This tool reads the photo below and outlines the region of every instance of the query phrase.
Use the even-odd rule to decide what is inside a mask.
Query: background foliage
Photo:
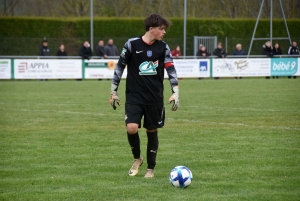
[[[0,55],[37,55],[39,47],[43,38],[47,37],[49,41],[49,46],[53,56],[61,43],[65,43],[68,55],[77,55],[77,52],[84,40],[89,40],[90,34],[90,23],[88,18],[67,18],[25,17],[0,17],[0,27],[6,27],[0,30],[0,45],[1,43]],[[255,19],[202,19],[192,18],[187,20],[187,55],[193,55],[193,36],[218,36],[219,40],[225,42],[226,36],[228,40],[228,52],[231,53],[237,43],[242,43],[245,50],[247,50],[252,36],[255,23]],[[120,51],[127,39],[133,37],[141,35],[145,32],[143,26],[143,18],[94,18],[94,42],[93,47],[96,48],[98,40],[113,38]],[[183,18],[170,18],[173,24],[167,32],[164,40],[169,44],[171,49],[178,44],[182,47],[183,41]],[[299,39],[300,27],[300,19],[291,19],[287,21],[293,41]],[[273,20],[273,37],[287,37],[283,20]],[[259,21],[256,37],[269,37],[269,20],[265,19]],[[262,41],[257,41],[254,45],[252,54],[261,54],[261,49]],[[283,50],[286,51],[289,45],[289,41],[279,41],[282,45]]]

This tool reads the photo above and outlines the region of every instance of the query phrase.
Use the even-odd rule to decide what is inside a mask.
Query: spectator
[[[274,56],[275,55],[281,55],[282,53],[282,52],[278,43],[275,43],[273,51]]]
[[[246,54],[242,48],[242,45],[238,43],[236,46],[236,48],[233,52],[233,55],[239,55],[237,56],[245,55],[246,55]],[[240,79],[242,79],[242,77],[239,77]],[[238,77],[236,77],[234,78],[237,79]]]
[[[275,55],[281,55],[282,53],[282,52],[278,43],[275,43],[273,51],[274,56]],[[274,80],[274,78],[278,79],[280,77],[276,76],[272,76],[273,78]]]
[[[62,44],[61,44],[58,51],[57,52],[57,56],[68,56],[66,51],[65,50],[65,46]]]
[[[171,55],[176,58],[177,57],[181,56],[180,46],[178,45],[171,51]]]
[[[109,39],[108,42],[108,43],[105,47],[105,55],[110,56],[118,56],[118,51],[117,47],[113,44],[113,39]]]
[[[293,41],[291,46],[289,47],[288,52],[289,55],[299,55],[299,49],[297,45],[296,41]],[[292,76],[288,76],[289,80],[291,77]],[[296,76],[293,76],[293,78],[296,78]]]
[[[46,38],[45,36],[40,47],[39,52],[39,56],[50,56],[50,49],[48,47],[48,42]],[[39,79],[39,81],[46,81],[49,79]]]
[[[242,45],[241,44],[237,44],[236,47],[236,48],[233,53],[233,55],[246,55],[246,54],[242,48]]]
[[[105,58],[108,56],[105,54],[104,41],[102,40],[100,40],[97,47],[96,52],[97,56],[103,57]]]
[[[227,55],[224,49],[222,49],[222,44],[223,43],[219,42],[216,49],[215,49],[213,53],[214,55],[219,57],[220,58],[225,58]]]
[[[39,52],[39,56],[50,56],[50,49],[48,47],[48,42],[46,38],[46,36],[43,40],[42,45],[40,47]]]
[[[262,54],[264,55],[268,55],[266,56],[272,57],[274,53],[273,51],[273,47],[271,45],[270,41],[268,41],[263,45],[262,50]],[[267,76],[266,79],[268,79],[271,77]]]
[[[200,56],[205,57],[210,56],[212,55],[208,52],[207,51],[205,46],[201,44],[201,45],[198,51],[197,52],[196,56]]]
[[[83,57],[84,59],[88,59],[93,56],[92,51],[90,45],[88,41],[85,41],[79,51],[79,56]]]
[[[273,51],[273,47],[271,45],[270,41],[268,41],[263,45],[262,50],[262,54],[265,55],[269,56],[273,56],[274,52]]]
[[[288,52],[289,55],[299,55],[299,49],[296,42],[294,41],[293,41],[291,46],[289,47]]]

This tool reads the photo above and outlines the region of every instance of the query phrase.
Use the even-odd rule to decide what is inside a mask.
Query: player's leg
[[[143,114],[143,110],[140,106],[136,105],[125,104],[125,121],[127,129],[127,136],[129,144],[130,145],[134,160],[132,165],[129,171],[129,175],[131,176],[135,176],[138,172],[139,167],[143,164],[143,159],[141,155],[140,154],[140,140],[138,132],[138,129],[140,126],[141,119]]]
[[[147,129],[147,136],[148,140],[147,145],[147,165],[148,163],[147,170],[145,176],[149,178],[154,177],[154,169],[156,165],[156,157],[158,149],[159,142],[158,139],[158,134],[157,129]]]
[[[164,126],[165,114],[164,106],[145,106],[147,107],[144,118],[144,127],[146,128],[147,132],[148,143],[147,144],[147,164],[148,162],[147,171],[145,177],[149,178],[154,177],[154,169],[156,165],[156,159],[158,148],[159,142],[158,137],[158,133],[157,128],[160,128]]]

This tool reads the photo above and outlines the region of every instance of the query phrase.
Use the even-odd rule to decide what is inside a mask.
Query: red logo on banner
[[[18,66],[18,72],[21,73],[26,73],[24,72],[28,69],[28,65],[27,62],[21,62]]]

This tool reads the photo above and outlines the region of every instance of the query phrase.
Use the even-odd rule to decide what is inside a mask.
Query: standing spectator
[[[224,49],[222,49],[222,44],[223,43],[219,42],[216,49],[215,49],[213,53],[214,55],[219,57],[220,58],[225,58],[227,55]]]
[[[48,42],[46,37],[45,36],[40,47],[39,52],[39,56],[50,56],[50,49],[48,47]],[[39,79],[39,81],[46,81],[49,79]]]
[[[68,56],[66,51],[65,50],[65,46],[62,44],[61,44],[58,51],[57,52],[57,56]]]
[[[293,41],[291,46],[289,47],[288,52],[289,55],[299,55],[299,49],[297,45],[296,41]],[[291,77],[292,76],[288,76],[289,80]],[[293,76],[293,78],[296,78],[296,76]]]
[[[275,55],[281,55],[282,53],[281,49],[280,48],[279,43],[275,43],[273,51],[274,56]],[[274,80],[274,78],[278,79],[280,77],[276,76],[272,76],[273,78]]]
[[[233,53],[233,55],[246,55],[246,54],[242,48],[242,45],[241,44],[237,44],[236,47],[236,48]]]
[[[211,56],[211,53],[208,52],[205,46],[201,44],[201,45],[198,51],[197,52],[196,56],[200,56],[204,57]]]
[[[275,55],[281,55],[282,53],[282,52],[280,48],[279,43],[275,43],[273,51],[274,56]]]
[[[39,50],[39,56],[50,56],[50,49],[48,47],[48,42],[46,38],[46,37],[44,38]]]
[[[178,45],[171,51],[171,55],[176,58],[177,56],[177,59],[180,55],[181,56],[180,46]]]
[[[268,55],[266,56],[272,57],[274,53],[273,51],[273,47],[271,45],[270,41],[268,41],[263,45],[262,50],[262,54],[264,55]],[[271,77],[267,76],[266,79],[268,79]]]
[[[105,54],[104,41],[102,40],[100,40],[96,49],[96,52],[97,56],[103,57],[105,58],[108,56]]]
[[[114,45],[113,40],[114,39],[109,39],[107,45],[105,47],[105,55],[110,56],[118,56],[118,50],[116,46]]]
[[[233,53],[233,55],[237,55],[241,56],[242,55],[246,55],[246,54],[242,48],[242,45],[238,43],[236,46],[236,48]],[[242,79],[242,77],[239,77],[240,79]],[[238,77],[236,77],[234,78],[237,79]]]
[[[271,45],[270,41],[268,41],[263,45],[262,50],[262,54],[265,55],[269,56],[273,56],[274,52],[273,51],[273,47]]]
[[[83,57],[85,59],[90,59],[88,58],[92,57],[93,54],[89,43],[88,41],[85,41],[79,51],[79,56]]]
[[[291,46],[289,47],[288,52],[289,55],[299,55],[299,49],[297,45],[296,41],[293,41]]]

